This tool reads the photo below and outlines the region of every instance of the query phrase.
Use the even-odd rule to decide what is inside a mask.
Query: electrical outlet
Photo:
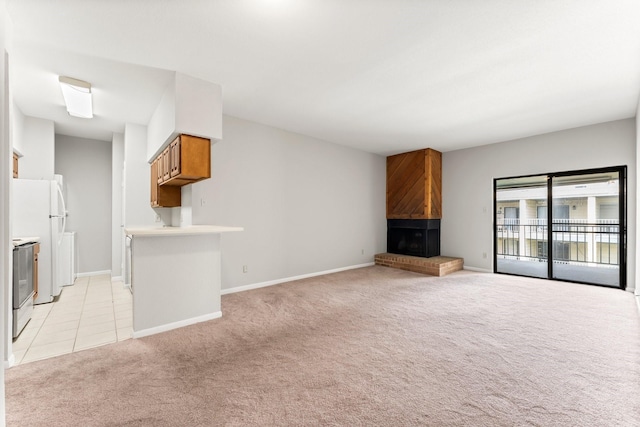
[[[248,267],[247,265],[243,265],[243,273],[248,273]]]
[[[484,251],[482,255],[485,260],[487,257],[487,253],[485,252]]]
[[[361,254],[364,255],[364,249],[361,249]]]
[[[161,222],[161,218],[159,214],[156,214],[155,218],[155,222]]]
[[[201,205],[202,207],[206,206],[206,202],[205,198],[201,198],[200,203],[201,201]]]

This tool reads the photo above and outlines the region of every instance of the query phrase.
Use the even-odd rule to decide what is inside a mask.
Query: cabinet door
[[[160,185],[163,181],[163,165],[162,154],[161,154],[155,159],[156,166],[155,170],[156,172],[156,182]]]
[[[170,144],[171,167],[171,171],[170,176],[173,177],[181,173],[181,140],[179,136]]]
[[[160,156],[151,164],[150,168],[151,172],[150,186],[150,203],[152,207],[176,207],[181,206],[181,188],[175,186],[161,185],[157,182],[158,170],[164,161]]]
[[[160,163],[158,159],[156,159],[151,163],[150,195],[150,200],[151,206],[155,207],[158,206],[158,175],[159,177],[158,170],[158,164]]]
[[[163,151],[162,155],[163,171],[163,181],[165,181],[169,179],[171,175],[169,174],[171,173],[170,166],[170,147],[168,147]]]

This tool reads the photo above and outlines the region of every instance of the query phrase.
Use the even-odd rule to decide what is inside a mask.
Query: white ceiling
[[[125,122],[146,124],[174,70],[223,85],[224,113],[384,155],[428,147],[446,151],[635,116],[640,90],[640,1],[636,0],[268,0],[122,0],[100,1],[74,0],[7,0],[13,27],[13,47],[10,53],[12,95],[23,114],[55,120],[58,133],[109,140],[112,132],[123,132]],[[96,119],[89,120],[67,117],[57,83],[57,75],[66,75],[93,83]]]

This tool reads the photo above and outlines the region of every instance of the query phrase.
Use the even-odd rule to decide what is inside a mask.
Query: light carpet
[[[463,271],[439,278],[375,266],[222,296],[223,318],[160,334],[19,366],[6,370],[6,409],[8,426],[263,426],[296,425],[373,426],[640,426],[640,320],[632,293],[583,285]]]

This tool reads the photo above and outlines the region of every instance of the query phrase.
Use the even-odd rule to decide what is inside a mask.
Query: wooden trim
[[[18,178],[19,176],[19,156],[15,153],[13,153],[13,178]]]
[[[388,219],[440,219],[442,215],[442,153],[432,149],[424,149],[387,157],[387,185],[386,192],[387,196],[386,207]]]

